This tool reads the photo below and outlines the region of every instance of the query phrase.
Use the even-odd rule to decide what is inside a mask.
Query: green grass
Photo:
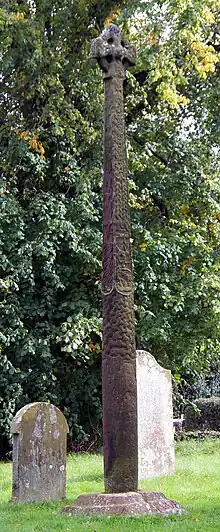
[[[199,531],[208,532],[220,530],[220,441],[193,441],[176,443],[176,462],[177,470],[176,475],[154,479],[142,482],[141,487],[146,489],[163,492],[166,496],[179,502],[185,509],[183,516],[157,517],[139,517],[133,518],[107,517],[103,518],[71,517],[60,513],[60,508],[66,504],[70,504],[79,494],[103,491],[102,457],[98,455],[74,455],[68,458],[67,477],[67,490],[68,498],[65,502],[57,503],[30,504],[26,505],[8,503],[11,493],[11,464],[0,463],[0,532],[48,532],[53,531],[66,532],[70,531],[79,532],[98,532],[151,531]]]

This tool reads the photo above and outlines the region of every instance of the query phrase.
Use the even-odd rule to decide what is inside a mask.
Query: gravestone
[[[170,370],[165,369],[159,365],[151,354],[145,351],[137,351],[137,385],[138,407],[138,460],[139,480],[175,473],[174,435],[173,424],[172,391],[172,387],[171,374]]]
[[[66,495],[66,443],[68,430],[68,426],[65,417],[58,408],[51,404],[43,402],[35,402],[27,405],[17,412],[12,422],[11,429],[13,437],[13,465],[12,502],[23,502],[56,501],[63,499]]]

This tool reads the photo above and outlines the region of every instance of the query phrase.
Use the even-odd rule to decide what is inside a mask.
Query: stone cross
[[[68,426],[65,417],[58,408],[51,404],[43,402],[35,402],[27,405],[17,412],[12,422],[11,429],[13,440],[13,459],[12,502],[23,502],[56,501],[63,499],[66,495],[66,445]]]
[[[105,492],[121,492],[136,491],[138,487],[138,460],[136,358],[134,316],[134,309],[130,221],[128,193],[126,147],[123,96],[123,81],[125,77],[125,70],[135,64],[135,48],[121,37],[120,29],[115,25],[111,23],[102,33],[100,37],[93,40],[91,47],[91,57],[95,58],[103,72],[105,101],[104,106],[105,119],[104,124],[104,199],[103,234],[103,346],[102,369],[103,407],[104,461]]]
[[[84,494],[78,497],[72,505],[63,508],[62,512],[72,515],[137,515],[156,514],[167,515],[171,513],[181,514],[182,510],[178,503],[169,500],[158,492],[138,491],[138,445],[136,356],[135,341],[133,287],[130,224],[127,175],[127,166],[123,101],[123,82],[125,75],[125,70],[135,64],[135,52],[133,47],[122,39],[119,28],[112,23],[103,33],[91,42],[91,56],[97,60],[103,72],[105,99],[104,158],[104,209],[103,232],[103,348],[102,371],[103,406],[104,460],[105,493]]]

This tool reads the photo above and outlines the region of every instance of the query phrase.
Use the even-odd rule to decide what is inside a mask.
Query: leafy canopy
[[[0,432],[9,435],[9,425],[15,409],[32,400],[49,400],[60,406],[68,418],[72,438],[81,438],[86,433],[99,435],[101,414],[100,397],[101,319],[101,301],[102,139],[103,98],[101,72],[89,60],[90,41],[111,21],[117,22],[138,48],[138,63],[125,81],[125,107],[128,143],[130,200],[131,204],[136,294],[135,304],[137,340],[138,347],[149,349],[161,363],[171,368],[178,382],[192,382],[200,371],[209,372],[210,366],[217,361],[219,348],[219,227],[220,223],[218,147],[219,129],[218,95],[219,87],[219,0],[192,1],[180,0],[130,2],[43,0],[3,0],[0,11],[1,57],[0,104],[1,195],[0,239],[1,351],[0,403],[1,407]]]

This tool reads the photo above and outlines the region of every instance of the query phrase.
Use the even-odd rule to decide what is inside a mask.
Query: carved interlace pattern
[[[136,491],[138,486],[137,406],[136,359],[135,339],[132,263],[130,235],[130,221],[128,195],[126,148],[123,100],[123,81],[126,68],[134,64],[135,54],[132,46],[128,43],[123,42],[118,28],[110,26],[101,36],[92,43],[91,55],[96,58],[103,72],[105,88],[104,168],[104,205],[103,228],[103,342],[102,365],[103,411],[104,453],[105,483],[106,491],[117,492]]]
[[[106,295],[111,293],[114,289],[122,294],[126,295],[133,293],[133,283],[132,272],[130,220],[128,197],[127,170],[125,135],[125,129],[123,113],[123,81],[122,77],[106,78],[105,85],[105,132],[104,137],[105,141],[104,162],[104,210],[103,233],[103,294]]]
[[[103,338],[102,371],[103,418],[105,487],[107,492],[117,492],[136,491],[138,486],[138,451],[137,428],[137,400],[136,367],[135,336],[133,305],[133,294],[125,296],[114,291],[109,295],[103,297]]]

